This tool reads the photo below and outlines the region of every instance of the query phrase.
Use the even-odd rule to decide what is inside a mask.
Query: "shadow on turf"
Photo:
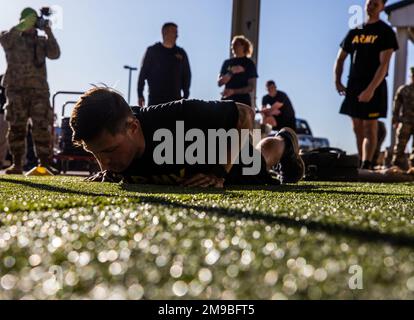
[[[227,191],[267,191],[281,193],[286,192],[303,193],[326,194],[335,194],[347,196],[352,195],[392,196],[407,196],[407,194],[395,193],[373,192],[346,191],[340,190],[332,190],[332,188],[337,188],[337,186],[329,185],[291,185],[269,186],[259,186],[255,185],[245,186],[230,186],[224,189],[188,188],[174,186],[146,185],[120,184],[121,189],[130,192],[135,192],[155,194],[160,193],[189,194],[223,194]],[[108,197],[113,196],[120,196],[107,193],[96,193],[76,190],[40,183],[24,180],[16,180],[9,178],[0,177],[0,181],[16,184],[45,191],[80,195],[87,196],[104,196]],[[100,185],[95,182],[96,187]],[[82,183],[92,183],[90,182],[79,182]]]
[[[59,193],[76,194],[76,195],[89,196],[93,197],[96,196],[111,196],[111,194],[102,194],[82,191],[69,189],[61,187],[48,185],[50,184],[36,183],[31,181],[21,180],[17,180],[6,178],[1,178],[0,181],[11,183],[41,190],[46,191]]]
[[[328,194],[334,194],[347,196],[352,195],[383,196],[410,196],[403,193],[368,192],[333,190],[331,188],[338,188],[338,186],[328,185],[318,185],[314,186],[310,185],[298,185],[262,186],[249,185],[241,186],[229,186],[224,189],[189,188],[180,187],[145,185],[121,184],[121,188],[126,191],[132,192],[149,193],[155,194],[158,193],[166,193],[166,191],[176,194],[224,194],[228,191],[267,191],[279,193],[290,192],[299,193]]]
[[[414,246],[414,237],[403,234],[396,234],[384,233],[374,230],[368,230],[356,229],[337,224],[330,224],[312,221],[297,220],[294,218],[279,216],[273,216],[259,211],[249,212],[245,212],[239,209],[233,209],[184,204],[172,201],[159,196],[150,195],[169,192],[175,194],[225,194],[226,190],[214,189],[188,189],[175,187],[140,185],[134,185],[122,184],[121,188],[126,191],[133,192],[140,192],[137,198],[147,203],[170,206],[176,208],[189,209],[208,212],[212,214],[243,219],[256,220],[264,221],[270,223],[278,223],[293,227],[299,228],[305,226],[312,231],[319,231],[324,232],[338,236],[350,236],[357,237],[369,242],[374,242],[381,241],[399,245],[410,246]],[[387,193],[376,193],[346,192],[335,190],[321,190],[322,186],[298,185],[285,185],[283,186],[237,186],[229,188],[228,190],[238,190],[242,191],[261,190],[276,192],[282,192],[338,194],[348,195],[352,194],[377,195],[394,195]],[[98,196],[115,197],[120,195],[102,194],[74,190],[30,181],[1,178],[0,181],[16,184],[51,192],[65,193],[95,197]],[[145,196],[141,193],[147,193]]]
[[[264,221],[268,223],[278,223],[290,227],[300,228],[305,226],[310,231],[318,231],[327,233],[334,236],[354,237],[369,242],[373,242],[377,243],[379,241],[389,243],[394,245],[407,246],[412,248],[414,245],[414,237],[404,234],[399,234],[383,233],[379,231],[371,229],[366,230],[352,228],[347,226],[331,223],[324,223],[313,221],[298,220],[284,216],[277,216],[271,215],[258,211],[254,211],[246,212],[240,209],[212,207],[196,205],[192,205],[176,202],[160,197],[148,195],[148,196],[139,197],[146,203],[168,206],[179,209],[185,209],[206,212],[215,215],[258,221]]]

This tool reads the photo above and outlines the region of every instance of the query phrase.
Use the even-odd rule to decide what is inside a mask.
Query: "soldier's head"
[[[231,46],[232,50],[234,56],[239,57],[245,56],[250,57],[253,55],[253,46],[249,39],[242,35],[238,35],[233,38]]]
[[[379,17],[381,13],[385,8],[385,6],[387,2],[387,0],[366,0],[365,8],[366,12],[369,17]]]
[[[117,173],[121,173],[127,169],[137,155],[143,152],[145,145],[140,124],[132,112],[131,108],[120,94],[109,88],[95,88],[86,92],[77,102],[71,116],[70,125],[73,131],[72,139],[75,144],[83,146],[84,149],[94,155],[100,164],[102,170],[108,170]]]
[[[167,44],[175,45],[176,41],[178,37],[178,25],[172,22],[168,22],[164,24],[162,28],[162,35],[164,43],[169,43]]]
[[[276,96],[277,92],[277,87],[275,81],[271,80],[270,80],[266,82],[266,87],[269,95],[274,96]]]

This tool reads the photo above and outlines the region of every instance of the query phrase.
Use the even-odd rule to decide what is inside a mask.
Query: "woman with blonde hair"
[[[255,64],[251,58],[253,51],[253,45],[247,38],[241,35],[233,37],[232,44],[232,50],[234,57],[225,61],[224,61],[219,77],[218,84],[221,88],[224,84],[225,88],[222,94],[222,100],[231,100],[251,106],[252,101],[250,95],[253,91],[255,86],[255,81],[258,76]]]

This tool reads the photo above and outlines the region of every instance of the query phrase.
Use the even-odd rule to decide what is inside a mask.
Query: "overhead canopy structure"
[[[414,0],[404,0],[388,6],[387,6],[385,10],[389,17],[389,20],[392,25],[397,28],[397,35],[400,47],[396,54],[394,80],[394,94],[400,85],[405,85],[407,73],[408,47],[409,41],[414,42]]]

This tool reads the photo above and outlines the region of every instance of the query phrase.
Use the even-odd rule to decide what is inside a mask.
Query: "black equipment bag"
[[[359,157],[356,155],[347,155],[345,151],[337,148],[320,148],[301,154],[301,156],[305,164],[305,180],[316,181],[352,181],[358,178]]]

